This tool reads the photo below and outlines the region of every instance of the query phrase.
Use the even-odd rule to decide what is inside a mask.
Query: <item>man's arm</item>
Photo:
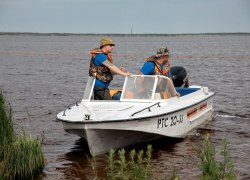
[[[129,72],[124,72],[119,68],[113,64],[108,60],[105,60],[102,64],[109,68],[113,73],[122,74],[120,75],[128,76],[132,74]]]

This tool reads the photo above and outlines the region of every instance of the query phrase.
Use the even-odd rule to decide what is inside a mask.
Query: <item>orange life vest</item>
[[[148,62],[153,62],[155,66],[153,75],[163,75],[169,77],[170,77],[169,73],[170,71],[170,66],[168,64],[164,64],[164,66],[163,71],[158,61],[156,60],[154,55],[149,57],[145,60]],[[168,99],[170,96],[168,92],[166,90],[162,90],[161,93],[161,97],[164,99]]]
[[[166,64],[164,64],[164,66],[163,71],[160,65],[157,60],[148,60],[148,62],[153,62],[155,66],[153,75],[163,75],[169,77],[170,66]]]
[[[169,74],[170,70],[170,66],[168,64],[164,64],[164,66],[163,71],[159,63],[156,59],[156,57],[157,56],[153,55],[147,58],[146,59],[147,62],[153,62],[155,66],[154,71],[155,72],[151,75],[163,75],[169,77],[171,76]]]

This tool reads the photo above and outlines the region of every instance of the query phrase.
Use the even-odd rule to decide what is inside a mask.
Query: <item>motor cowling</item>
[[[187,73],[185,68],[181,66],[172,66],[170,69],[172,75],[172,79],[175,87],[188,87],[189,85]]]

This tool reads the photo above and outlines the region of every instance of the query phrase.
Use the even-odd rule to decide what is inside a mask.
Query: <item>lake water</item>
[[[152,160],[154,172],[160,180],[172,174],[174,167],[181,179],[197,179],[201,172],[199,168],[197,154],[195,150],[196,144],[202,142],[205,134],[209,132],[218,156],[221,142],[225,137],[230,143],[229,148],[237,170],[237,179],[250,179],[250,161],[249,157],[250,141],[250,36],[244,35],[185,35],[179,36],[151,37],[147,36],[141,37],[112,37],[116,43],[113,55],[114,63],[118,66],[123,66],[133,73],[137,73],[144,62],[146,57],[155,53],[157,47],[167,46],[171,53],[170,62],[172,66],[177,65],[185,67],[188,73],[190,85],[207,85],[211,90],[216,92],[214,99],[214,119],[195,134],[189,136],[182,140],[164,139],[152,143],[154,150]],[[60,36],[0,35],[0,86],[12,107],[16,128],[23,128],[26,132],[36,136],[44,135],[43,151],[46,157],[47,164],[44,170],[44,179],[92,179],[93,173],[87,158],[86,146],[83,140],[76,136],[64,132],[61,122],[56,121],[56,114],[82,98],[85,84],[87,80],[89,63],[89,49],[97,47],[102,36]],[[98,174],[103,178],[106,161],[105,155],[96,156]],[[114,87],[121,82],[123,77],[116,77],[112,83]],[[146,148],[145,144],[136,147],[137,150]]]

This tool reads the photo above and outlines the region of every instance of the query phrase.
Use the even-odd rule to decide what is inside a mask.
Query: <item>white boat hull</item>
[[[213,109],[211,103],[212,103],[209,99],[206,101],[190,107],[181,111],[176,112],[155,117],[144,118],[140,119],[135,119],[116,121],[94,122],[95,121],[76,122],[72,123],[72,122],[63,121],[64,130],[70,133],[82,137],[87,141],[91,155],[97,155],[102,154],[109,151],[112,148],[119,148],[124,147],[143,142],[146,142],[158,139],[164,137],[184,138],[187,135],[202,125],[207,121],[212,119]],[[196,113],[188,117],[188,110],[197,109]],[[205,103],[208,103],[204,109],[200,109],[200,106]]]
[[[121,99],[118,101],[96,101],[91,99],[92,90],[87,91],[88,93],[84,95],[85,99],[80,103],[70,107],[57,115],[57,119],[62,121],[65,131],[83,137],[87,142],[91,155],[98,155],[109,151],[112,148],[120,148],[143,142],[151,141],[163,137],[183,138],[190,133],[208,121],[212,119],[213,110],[212,103],[213,92],[209,92],[207,87],[193,86],[189,88],[183,88],[179,91],[187,91],[180,97],[173,96],[167,99],[158,96],[157,87],[165,82],[168,87],[170,94],[175,94],[176,92],[174,87],[166,77],[150,76],[145,76],[148,82],[152,83],[147,92],[142,96],[136,92],[136,88],[133,92],[134,97],[126,97],[126,93],[134,89],[129,88],[136,82],[136,78],[141,78],[136,76],[130,79],[126,78]],[[93,80],[91,84],[86,85],[93,88]]]

